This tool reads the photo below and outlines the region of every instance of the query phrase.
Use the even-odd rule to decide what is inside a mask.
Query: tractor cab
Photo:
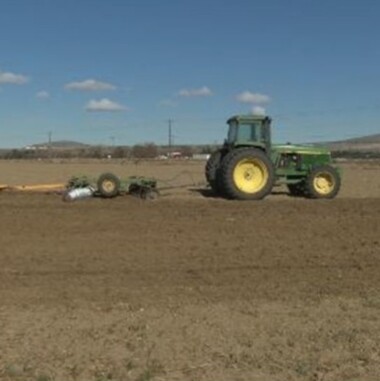
[[[242,116],[233,116],[226,122],[229,126],[227,138],[224,145],[228,148],[249,147],[257,147],[269,152],[271,147],[271,135],[270,131],[271,119],[265,116],[250,115]]]

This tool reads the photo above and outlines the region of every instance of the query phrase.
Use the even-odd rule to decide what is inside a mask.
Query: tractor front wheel
[[[101,175],[100,175],[98,179],[97,184],[98,191],[102,197],[106,198],[110,198],[114,197],[118,195],[120,191],[120,179],[115,175],[111,173],[105,173]]]
[[[340,189],[341,184],[340,177],[336,169],[328,165],[325,165],[314,168],[309,175],[307,179],[306,186],[307,193],[309,197],[314,198],[331,199],[335,197],[338,193]]]
[[[223,159],[218,176],[218,182],[221,186],[223,195],[231,199],[250,200],[255,200],[262,199],[271,192],[274,184],[275,178],[274,166],[268,156],[262,151],[258,149],[248,148],[243,148],[231,152]]]

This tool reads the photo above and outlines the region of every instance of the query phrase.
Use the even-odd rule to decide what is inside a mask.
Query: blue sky
[[[226,132],[225,120],[234,113],[265,112],[273,118],[274,140],[296,142],[341,139],[379,133],[380,101],[380,22],[380,2],[376,0],[97,0],[0,0],[0,147],[19,147],[47,140],[49,130],[54,140],[73,140],[97,144],[133,144],[141,142],[167,143],[167,119],[173,119],[174,142],[180,144],[222,142]]]

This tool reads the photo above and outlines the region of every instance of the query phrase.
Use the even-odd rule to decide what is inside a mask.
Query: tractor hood
[[[330,154],[330,152],[326,147],[322,147],[307,145],[301,145],[286,144],[282,145],[273,145],[272,147],[272,151],[280,153],[296,153],[306,155],[323,155]]]

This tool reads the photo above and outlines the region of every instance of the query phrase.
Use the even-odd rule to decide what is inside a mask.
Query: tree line
[[[212,145],[192,146],[187,145],[175,146],[170,149],[166,146],[160,146],[153,143],[147,143],[143,144],[137,144],[133,146],[117,146],[113,147],[107,146],[84,146],[72,148],[50,147],[30,149],[7,149],[0,150],[0,159],[38,159],[59,158],[63,159],[86,158],[102,159],[105,158],[128,159],[153,159],[161,157],[167,157],[174,153],[180,153],[181,157],[185,158],[189,158],[196,154],[208,154],[213,152],[217,147]],[[334,150],[332,153],[333,158],[360,159],[380,159],[380,151],[339,150]]]
[[[208,145],[202,146],[176,146],[169,148],[164,146],[160,146],[153,143],[147,143],[143,144],[137,144],[133,146],[117,146],[113,147],[107,146],[92,146],[67,148],[51,147],[44,146],[43,148],[15,149],[3,150],[0,151],[0,159],[36,159],[59,158],[65,159],[78,158],[90,158],[101,159],[105,158],[132,159],[136,158],[141,159],[152,159],[162,157],[168,157],[174,153],[180,153],[180,157],[188,158],[197,153],[210,153],[216,148]]]

